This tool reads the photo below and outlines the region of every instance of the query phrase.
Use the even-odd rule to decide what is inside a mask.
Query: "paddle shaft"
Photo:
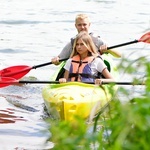
[[[119,47],[128,45],[139,42],[139,40],[135,40],[133,41],[132,41],[120,44],[113,46],[107,48],[107,49],[111,49]]]
[[[0,81],[0,84],[18,84],[16,83],[25,84],[60,84],[60,82],[58,81],[27,81],[23,80],[17,81],[18,80],[14,81]],[[125,85],[146,85],[142,82],[138,83],[128,82],[102,82],[102,86],[104,84],[110,84]],[[90,84],[94,84],[96,83],[90,82],[82,82],[85,83]]]
[[[49,63],[45,63],[38,65],[33,66],[32,69],[34,69],[48,65],[53,64],[52,62],[47,62]],[[66,58],[64,59],[59,60],[60,62],[65,61],[69,58]]]

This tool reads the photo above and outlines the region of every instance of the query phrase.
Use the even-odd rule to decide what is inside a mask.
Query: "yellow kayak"
[[[106,104],[112,99],[113,95],[110,91],[113,87],[116,92],[117,88],[117,85],[113,86],[108,84],[105,84],[101,86],[97,86],[93,84],[90,84],[78,82],[66,82],[68,83],[56,84],[50,84],[45,86],[42,91],[42,95],[47,109],[49,114],[55,119],[66,120],[70,121],[74,120],[75,115],[84,119],[88,119],[92,117]],[[113,65],[112,63],[110,70],[111,68],[111,73],[116,76],[117,71],[116,67],[112,67]],[[105,61],[107,57],[107,66],[109,65],[110,68],[111,59],[110,58],[112,57],[105,55]],[[57,70],[57,71],[53,77],[54,81],[55,80],[60,70]],[[60,66],[61,69],[63,67],[65,62],[63,62]],[[109,59],[109,63],[108,63],[108,59]]]
[[[84,119],[88,119],[91,114],[91,117],[95,115],[103,106],[111,100],[112,96],[109,91],[109,85],[105,85],[101,87],[95,85],[78,82],[69,82],[61,84],[49,85],[44,88],[42,93],[48,113],[54,118],[57,119],[68,120],[70,121],[74,119],[74,116],[79,116]]]

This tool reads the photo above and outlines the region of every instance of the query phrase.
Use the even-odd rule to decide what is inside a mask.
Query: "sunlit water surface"
[[[26,65],[31,66],[42,64],[50,61],[52,57],[58,55],[63,47],[76,33],[74,25],[74,19],[77,13],[85,13],[89,15],[92,21],[91,28],[91,32],[97,32],[108,44],[110,46],[138,39],[146,32],[150,29],[150,1],[146,0],[127,1],[119,0],[103,0],[105,1],[96,0],[86,1],[88,0],[76,1],[65,0],[67,1],[57,0],[54,1],[50,0],[27,0],[23,1],[17,0],[1,0],[0,11],[0,69],[16,65]],[[27,84],[23,86],[9,86],[0,89],[0,149],[6,150],[17,149],[47,149],[53,147],[53,142],[45,143],[46,139],[52,134],[47,129],[51,126],[43,120],[48,117],[44,109],[44,103],[42,98],[41,91],[44,85]],[[141,43],[134,44],[118,48],[118,50],[122,52],[123,57],[133,60],[137,59],[140,56],[146,56],[149,60],[149,54],[150,46],[147,44],[141,42]],[[54,64],[36,69],[32,69],[26,76],[28,80],[31,75],[39,80],[49,80],[52,75],[57,68]],[[119,80],[122,81],[132,81],[133,77],[137,76],[141,78],[145,75],[143,67],[139,68],[135,65],[137,68],[137,72],[131,76],[124,73],[120,73]],[[131,91],[132,96],[142,94],[143,86],[124,86]],[[119,64],[121,60],[113,57],[114,61]],[[125,100],[125,98],[120,94],[120,100]]]

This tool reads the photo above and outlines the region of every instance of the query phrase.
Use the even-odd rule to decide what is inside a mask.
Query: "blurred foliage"
[[[140,58],[134,61],[126,60],[128,59],[123,59],[119,66],[119,70],[123,69],[126,73],[131,74],[137,72],[137,67],[135,65],[139,67],[144,67],[146,79],[143,81],[143,79],[133,78],[134,85],[135,87],[137,82],[144,82],[144,90],[141,96],[133,97],[135,98],[130,99],[131,93],[127,90],[122,87],[117,90],[123,94],[127,101],[123,103],[119,101],[119,97],[115,96],[111,102],[96,116],[92,123],[88,123],[78,117],[76,119],[76,123],[63,121],[49,120],[51,126],[49,131],[53,134],[48,140],[54,143],[54,150],[75,150],[79,149],[84,150],[149,150],[150,134],[150,74],[150,65],[148,61],[144,57],[140,57]]]

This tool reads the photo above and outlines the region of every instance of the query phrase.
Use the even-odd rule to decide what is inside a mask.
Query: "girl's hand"
[[[95,84],[98,85],[102,85],[102,79],[95,79]]]
[[[66,82],[66,78],[60,78],[59,81],[61,83],[65,83]]]

